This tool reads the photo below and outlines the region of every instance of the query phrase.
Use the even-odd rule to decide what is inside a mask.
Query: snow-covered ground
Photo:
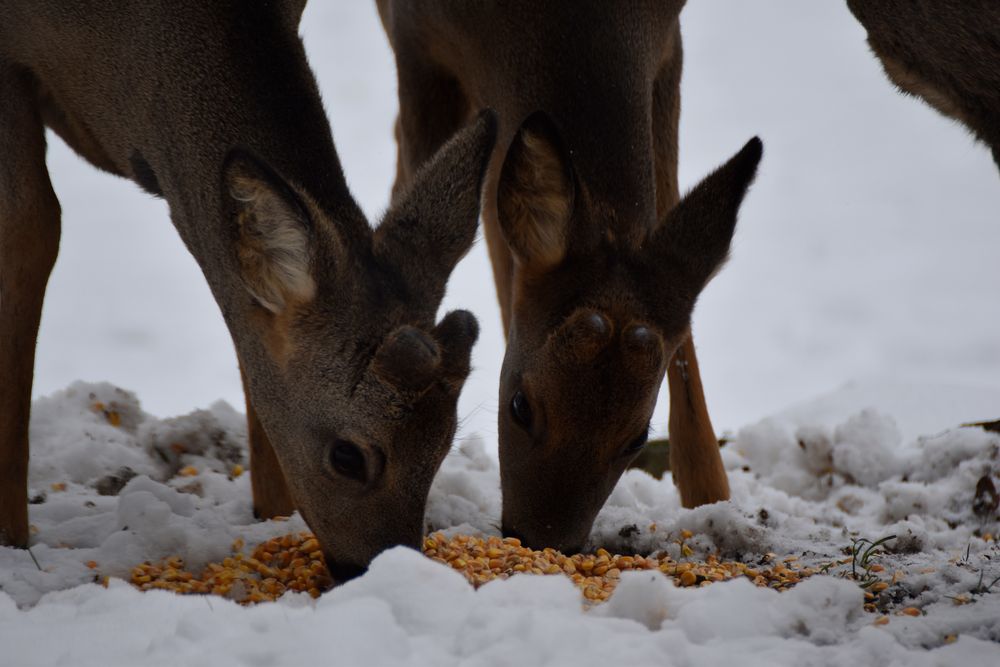
[[[685,9],[681,184],[689,187],[756,133],[766,144],[761,173],[743,209],[732,260],[699,301],[694,324],[710,407],[717,427],[736,436],[724,449],[733,487],[733,502],[687,512],[671,486],[634,471],[623,479],[598,519],[591,543],[622,551],[672,549],[679,530],[692,530],[696,557],[718,550],[730,558],[791,553],[816,564],[843,557],[854,539],[898,535],[880,561],[885,579],[902,572],[886,594],[887,625],[862,610],[862,589],[842,576],[815,577],[782,595],[738,581],[696,589],[674,588],[656,574],[627,575],[611,601],[584,613],[578,592],[562,577],[517,577],[473,590],[454,572],[405,549],[385,553],[365,576],[313,601],[296,596],[248,609],[221,599],[140,592],[113,577],[108,588],[86,583],[106,574],[123,576],[140,561],[181,553],[192,567],[225,555],[236,536],[250,543],[303,528],[301,521],[256,523],[251,519],[248,475],[230,479],[232,467],[245,456],[239,378],[228,336],[199,271],[169,224],[163,203],[87,166],[53,137],[49,164],[64,211],[62,252],[50,285],[38,353],[32,439],[34,562],[26,552],[0,548],[0,664],[130,665],[165,664],[504,665],[697,665],[732,664],[1000,665],[1000,584],[981,594],[1000,574],[1000,550],[977,535],[1000,533],[996,515],[973,513],[975,485],[985,475],[1000,483],[1000,437],[958,424],[1000,418],[1000,180],[989,156],[962,128],[891,89],[843,2],[698,0]],[[302,28],[352,190],[374,219],[386,203],[396,158],[391,129],[396,107],[393,61],[371,2],[314,2],[307,9]],[[435,483],[427,515],[429,527],[492,532],[499,516],[496,460],[496,386],[503,345],[485,250],[481,243],[457,269],[444,308],[471,308],[484,326],[460,408],[463,437]],[[116,496],[97,493],[115,488],[124,465],[138,473]],[[105,384],[70,384],[79,378],[127,387],[143,399]],[[666,430],[666,400],[661,400],[655,424]],[[918,618],[894,614],[907,604],[923,610]],[[203,471],[196,477],[175,475],[186,464]],[[182,457],[169,445],[186,443]]]
[[[1000,547],[1000,519],[988,493],[975,498],[980,478],[1000,479],[1000,435],[968,426],[905,442],[895,418],[871,408],[826,427],[823,419],[856,400],[856,387],[743,428],[722,450],[733,488],[733,501],[691,510],[681,509],[674,485],[634,470],[624,477],[596,521],[590,544],[621,553],[667,553],[677,560],[702,559],[709,554],[756,564],[770,553],[816,566],[843,559],[855,540],[891,538],[870,574],[889,585],[878,596],[876,613],[863,611],[863,592],[844,563],[781,594],[741,579],[698,588],[677,588],[658,572],[626,573],[610,601],[585,612],[580,592],[563,576],[520,575],[474,589],[455,571],[402,547],[379,556],[366,575],[314,599],[290,592],[277,602],[246,609],[225,598],[138,591],[125,582],[133,565],[179,554],[191,571],[227,556],[237,537],[249,545],[304,528],[302,520],[254,522],[247,474],[232,476],[234,466],[245,463],[245,425],[226,403],[165,421],[143,412],[135,395],[105,383],[78,383],[34,404],[31,520],[35,531],[33,552],[0,548],[0,628],[5,664],[128,665],[144,664],[225,665],[296,664],[305,659],[331,665],[553,665],[707,665],[728,663],[737,655],[745,665],[989,665],[1000,660]],[[426,517],[428,530],[495,534],[500,502],[497,462],[477,439],[468,439],[447,460],[432,489]],[[677,540],[683,529],[694,535],[684,542],[694,553],[682,554]],[[980,399],[997,402],[1000,392],[985,392]],[[138,474],[123,481],[123,467]]]

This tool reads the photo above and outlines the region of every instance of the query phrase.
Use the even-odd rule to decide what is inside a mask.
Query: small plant
[[[880,581],[877,573],[880,569],[874,569],[876,564],[873,560],[881,551],[881,547],[888,541],[896,538],[895,534],[873,541],[867,538],[860,538],[852,540],[851,553],[852,558],[851,567],[851,578],[858,582],[863,589],[871,587]]]
[[[984,585],[984,580],[985,568],[980,569],[980,575],[979,580],[975,588],[971,591],[973,595],[984,595],[992,591],[993,586],[1000,582],[1000,576],[998,576],[991,581],[988,585]]]

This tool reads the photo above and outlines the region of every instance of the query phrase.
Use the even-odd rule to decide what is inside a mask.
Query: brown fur
[[[682,50],[678,17],[684,0],[642,0],[627,3],[472,0],[378,1],[381,17],[396,55],[400,101],[397,191],[403,189],[416,168],[465,117],[483,107],[498,109],[501,130],[484,191],[484,224],[508,345],[501,374],[499,427],[504,530],[535,545],[572,549],[583,544],[595,515],[634,453],[626,447],[646,431],[665,372],[671,383],[671,443],[677,455],[679,487],[685,507],[728,498],[729,491],[695,364],[667,364],[676,349],[688,362],[695,360],[688,324],[697,295],[726,258],[738,206],[760,159],[759,141],[699,187],[688,204],[677,206],[677,131]],[[530,407],[533,422],[526,426],[514,416],[514,399]]]
[[[1000,4],[993,0],[848,0],[848,7],[868,31],[868,41],[875,55],[880,59],[889,78],[903,91],[922,98],[941,113],[965,124],[978,138],[992,149],[994,159],[1000,169]]]
[[[247,398],[255,511],[264,516],[289,513],[296,506],[319,538],[335,576],[354,573],[388,545],[419,545],[429,484],[453,440],[457,395],[469,370],[469,355],[478,331],[473,316],[459,310],[434,323],[449,273],[475,239],[481,180],[495,139],[495,118],[486,112],[448,143],[419,171],[374,232],[347,189],[315,83],[296,32],[302,1],[260,2],[182,0],[136,10],[132,3],[110,0],[59,3],[0,0],[0,295],[0,543],[27,546],[27,441],[34,348],[45,285],[59,245],[59,208],[45,169],[44,126],[46,122],[96,166],[129,178],[167,200],[174,225],[199,264],[217,300],[236,345]],[[415,332],[438,350],[434,360],[397,344],[401,332]],[[348,468],[332,455],[346,447],[360,467]],[[391,374],[377,359],[393,358]]]

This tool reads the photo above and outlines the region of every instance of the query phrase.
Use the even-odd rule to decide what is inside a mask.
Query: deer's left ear
[[[230,197],[236,214],[236,252],[241,278],[247,290],[262,307],[275,314],[282,313],[289,305],[308,302],[315,296],[316,286],[312,271],[313,247],[311,222],[304,206],[289,184],[266,165],[244,151],[235,149],[227,157],[223,170],[224,196]]]
[[[553,268],[563,260],[567,250],[570,222],[574,208],[575,190],[570,162],[554,124],[544,112],[536,112],[526,119],[514,137],[501,170],[497,194],[498,218],[504,237],[517,260],[531,270],[542,271]]]

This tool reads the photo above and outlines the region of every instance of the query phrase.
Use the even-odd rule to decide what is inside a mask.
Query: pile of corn
[[[504,579],[519,573],[567,575],[580,588],[585,599],[592,603],[605,601],[611,596],[623,571],[656,570],[670,577],[680,586],[705,586],[715,582],[746,576],[758,585],[783,591],[816,572],[815,568],[797,568],[797,557],[790,556],[778,562],[775,554],[768,554],[764,566],[756,567],[739,562],[721,561],[711,555],[703,562],[686,561],[676,562],[668,556],[654,557],[615,555],[599,548],[595,554],[580,554],[568,556],[550,548],[538,551],[522,546],[518,539],[492,537],[482,538],[459,535],[449,539],[440,533],[435,533],[424,540],[424,554],[462,572],[475,587],[497,578]],[[692,534],[683,530],[680,542],[683,554],[691,551],[683,544]]]
[[[666,556],[660,558],[611,554],[602,548],[595,553],[567,556],[553,549],[532,550],[513,538],[457,536],[450,538],[437,532],[424,539],[424,554],[463,573],[473,585],[478,586],[494,579],[505,579],[514,574],[562,574],[568,576],[581,590],[588,604],[608,600],[623,571],[656,570],[672,578],[680,586],[701,586],[738,577],[748,577],[755,585],[784,590],[815,573],[815,569],[797,567],[795,555],[781,560],[771,553],[760,566],[719,560],[712,555],[702,562],[687,561],[677,562]],[[272,539],[258,546],[249,557],[242,554],[243,544],[239,539],[233,546],[234,555],[218,563],[209,564],[199,577],[185,570],[179,557],[171,557],[159,564],[143,563],[132,570],[132,583],[143,590],[162,589],[183,593],[209,593],[224,596],[244,604],[275,600],[288,590],[306,592],[315,597],[332,584],[316,539],[307,532]],[[682,553],[691,553],[683,542],[692,535],[684,530],[680,542]]]
[[[223,596],[244,604],[275,600],[289,590],[308,593],[315,598],[333,583],[326,569],[318,542],[310,533],[299,533],[271,539],[257,546],[249,557],[243,554],[244,541],[238,540],[232,545],[233,555],[224,559],[221,563],[210,563],[199,576],[185,570],[182,559],[176,556],[168,558],[159,564],[144,563],[132,569],[131,582],[142,590],[163,589],[179,593],[212,594]]]

